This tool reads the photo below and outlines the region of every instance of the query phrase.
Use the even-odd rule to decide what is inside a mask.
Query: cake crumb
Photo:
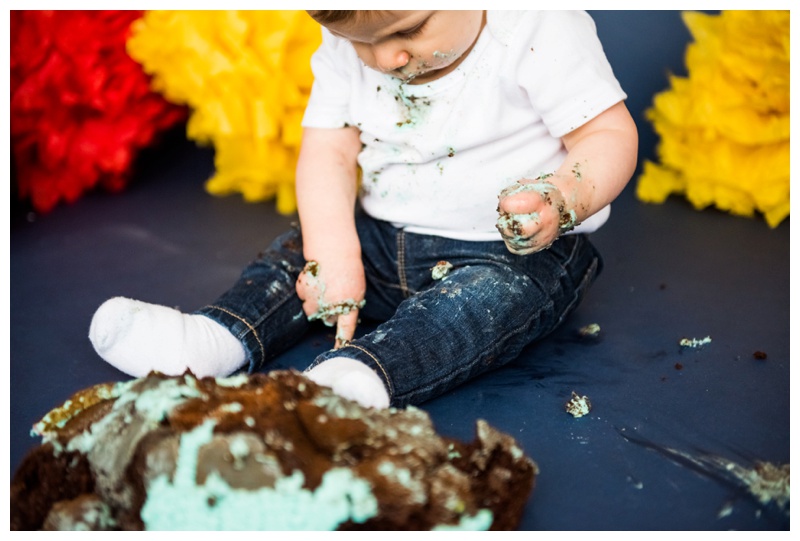
[[[686,338],[682,338],[679,343],[681,346],[686,347],[698,348],[711,342],[711,337],[707,335],[704,339],[691,338],[693,339]]]
[[[439,261],[432,269],[431,276],[433,280],[440,280],[446,276],[453,267],[453,265],[446,261]]]
[[[757,360],[763,360],[767,359],[767,355],[765,352],[761,351],[756,351],[753,353],[753,357]]]
[[[728,471],[732,471],[748,488],[750,492],[760,503],[765,504],[775,502],[780,509],[787,509],[790,501],[790,464],[773,464],[769,462],[756,461],[752,469],[743,468],[734,463],[727,466]]]
[[[565,405],[565,411],[574,416],[572,417],[578,418],[588,414],[591,409],[591,403],[587,396],[579,396],[576,392],[572,391],[570,400]]]
[[[598,323],[592,323],[578,329],[578,332],[581,337],[596,337],[599,333],[601,329]]]
[[[717,516],[718,520],[724,518],[732,514],[733,510],[733,503],[729,501],[725,502],[718,512]]]

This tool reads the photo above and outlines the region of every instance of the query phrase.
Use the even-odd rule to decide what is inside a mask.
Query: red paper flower
[[[30,200],[37,211],[47,212],[62,200],[71,202],[98,185],[110,191],[120,191],[128,181],[133,160],[139,150],[151,144],[157,134],[185,118],[185,109],[168,103],[149,88],[149,79],[138,64],[128,56],[125,49],[131,23],[143,14],[139,11],[10,11],[11,63],[11,146],[15,162],[19,197]]]

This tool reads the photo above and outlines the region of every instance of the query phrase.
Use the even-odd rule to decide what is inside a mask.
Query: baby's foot
[[[319,364],[305,373],[308,378],[320,385],[329,387],[338,395],[357,402],[363,406],[380,409],[389,407],[389,395],[380,377],[371,369],[361,362],[345,357],[335,357]]]
[[[127,374],[137,377],[145,376],[153,369],[168,375],[180,375],[188,368],[198,377],[228,375],[244,364],[246,357],[242,343],[224,327],[206,316],[184,314],[174,309],[117,296],[102,304],[95,313],[90,326],[89,337],[97,353],[107,362]]]

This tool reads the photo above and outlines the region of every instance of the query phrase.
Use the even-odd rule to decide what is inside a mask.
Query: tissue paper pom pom
[[[17,176],[17,190],[20,198],[30,199],[34,210],[46,213],[62,200],[72,202],[86,191],[98,185],[112,191],[121,190],[128,181],[132,162],[139,149],[149,145],[159,132],[185,118],[184,110],[169,103],[149,89],[147,77],[124,50],[130,24],[142,14],[134,11],[10,11],[11,83],[10,120],[12,149]]]
[[[712,205],[736,215],[751,216],[757,211],[762,212],[769,226],[774,227],[789,215],[790,112],[789,103],[789,11],[725,11],[715,16],[690,12],[684,13],[684,19],[695,41],[686,51],[687,78],[670,77],[671,89],[656,95],[652,107],[647,114],[661,140],[658,147],[659,164],[646,162],[637,186],[637,195],[642,201],[661,203],[672,193],[683,193],[697,209]]]
[[[287,215],[295,210],[294,185],[295,169],[301,138],[300,124],[313,81],[309,58],[321,42],[320,26],[302,11],[151,11],[135,24],[127,49],[153,77],[153,87],[172,102],[189,105],[192,111],[187,128],[188,137],[200,143],[214,144],[216,173],[205,186],[211,194],[224,195],[240,192],[245,200],[253,202],[276,198],[278,211]]]

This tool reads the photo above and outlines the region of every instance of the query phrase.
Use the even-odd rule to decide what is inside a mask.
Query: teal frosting
[[[397,123],[398,128],[403,129],[420,125],[428,115],[430,108],[430,102],[429,98],[421,97],[410,94],[409,91],[414,89],[413,85],[410,87],[407,85],[414,77],[413,73],[407,81],[401,81],[398,79],[390,77],[389,89],[396,99],[403,120]]]
[[[515,195],[519,193],[532,191],[544,196],[554,191],[559,191],[558,187],[549,182],[541,181],[540,178],[538,182],[531,182],[527,183],[517,182],[501,191],[500,196],[501,198]]]
[[[348,520],[361,523],[378,514],[378,503],[368,482],[355,476],[348,468],[334,468],[323,475],[321,484],[314,491],[303,488],[304,477],[301,471],[295,471],[289,476],[277,480],[274,487],[265,487],[255,490],[233,488],[216,472],[210,472],[203,485],[196,484],[197,456],[201,447],[212,440],[214,421],[208,421],[182,436],[176,469],[172,480],[164,473],[152,481],[147,491],[147,499],[141,511],[142,519],[147,530],[332,530]]]
[[[186,375],[183,382],[173,379],[164,380],[158,387],[142,391],[135,399],[135,409],[148,420],[159,422],[166,417],[170,411],[190,398],[201,398],[205,396],[197,387],[196,379],[190,375]],[[127,402],[123,396],[115,405],[115,410]]]
[[[249,382],[249,375],[245,373],[241,373],[236,375],[225,377],[221,377],[215,378],[216,384],[223,387],[229,387],[238,388]]]
[[[432,531],[485,531],[489,529],[493,520],[493,513],[488,509],[481,509],[474,515],[466,515],[462,516],[459,523],[455,525],[439,525],[434,527]]]

